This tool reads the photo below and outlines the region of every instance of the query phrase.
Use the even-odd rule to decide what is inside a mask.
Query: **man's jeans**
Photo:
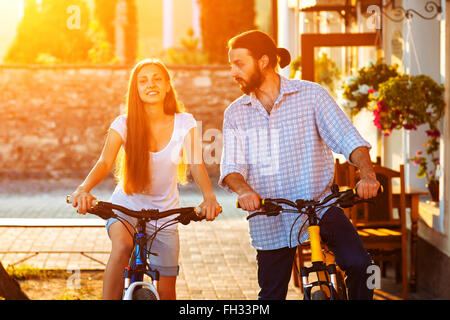
[[[335,255],[336,263],[346,274],[346,283],[348,290],[348,295],[349,299],[371,300],[373,297],[373,290],[369,289],[367,285],[367,280],[370,274],[366,271],[371,264],[370,256],[364,248],[362,242],[357,233],[354,227],[344,213],[340,208],[332,207],[325,213],[320,221],[320,235],[322,239],[326,243],[328,247]],[[258,281],[261,288],[258,297],[261,300],[282,300],[286,298],[296,248],[286,248],[288,247],[274,250],[257,250],[258,274]]]

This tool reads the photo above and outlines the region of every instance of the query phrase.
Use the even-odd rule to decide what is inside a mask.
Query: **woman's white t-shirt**
[[[179,207],[179,193],[177,185],[177,169],[178,165],[181,160],[181,153],[185,137],[193,127],[196,127],[196,122],[193,116],[188,113],[176,113],[174,116],[174,127],[170,141],[163,149],[157,152],[150,152],[151,187],[149,192],[144,194],[140,193],[138,194],[128,195],[124,192],[122,180],[118,183],[109,201],[116,204],[121,205],[132,210],[151,209],[156,209],[163,211]],[[126,139],[127,129],[127,119],[125,115],[119,115],[113,122],[110,127],[121,135],[123,142],[122,148],[124,148]],[[168,217],[159,219],[156,221],[151,221],[150,224],[160,226],[174,217]],[[167,227],[170,228],[176,228],[177,224]]]

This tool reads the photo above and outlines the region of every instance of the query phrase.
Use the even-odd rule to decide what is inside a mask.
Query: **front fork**
[[[129,265],[125,268],[123,276],[124,278],[124,292],[131,286],[129,285],[138,282],[143,282],[144,274],[148,274],[151,278],[153,283],[159,281],[159,272],[156,270],[147,270],[146,265],[146,258],[145,247],[146,249],[145,240],[146,242],[145,234],[141,233],[137,233],[135,237],[135,243],[136,243],[134,251],[132,254]]]
[[[335,262],[334,255],[323,251],[320,236],[320,227],[316,225],[308,226],[308,230],[310,237],[311,257],[312,267],[307,267],[301,266],[300,273],[302,280],[303,288],[305,299],[308,300],[311,298],[311,289],[315,286],[320,286],[323,291],[327,294],[330,299],[334,299],[334,296],[337,291],[337,284],[336,271],[337,273]],[[309,284],[309,274],[313,272],[317,274],[318,281]],[[329,273],[330,277],[327,277]]]

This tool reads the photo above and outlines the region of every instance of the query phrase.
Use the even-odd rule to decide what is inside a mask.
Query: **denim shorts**
[[[149,255],[149,264],[152,269],[158,270],[160,275],[170,277],[179,275],[179,261],[178,263],[180,249],[179,242],[179,237],[178,228],[172,229],[164,229],[159,231],[154,239],[147,242],[147,248],[150,252],[158,254],[156,257],[154,254]],[[153,234],[156,228],[156,227],[149,223],[146,223],[146,230],[147,236]],[[113,223],[120,222],[114,218],[107,219],[106,227],[109,237],[109,228]],[[127,217],[126,219],[135,225],[136,219]]]

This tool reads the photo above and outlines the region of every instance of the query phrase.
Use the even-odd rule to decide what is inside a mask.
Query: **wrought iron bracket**
[[[442,13],[442,6],[434,1],[429,1],[425,3],[424,10],[431,16],[426,16],[422,14],[414,9],[406,9],[400,6],[396,6],[395,1],[391,0],[387,4],[382,6],[381,13],[388,19],[395,22],[400,22],[405,19],[411,19],[415,15],[416,15],[423,19],[427,20],[431,20],[435,19],[438,15]],[[386,8],[391,7],[395,17],[392,17],[386,13]]]

